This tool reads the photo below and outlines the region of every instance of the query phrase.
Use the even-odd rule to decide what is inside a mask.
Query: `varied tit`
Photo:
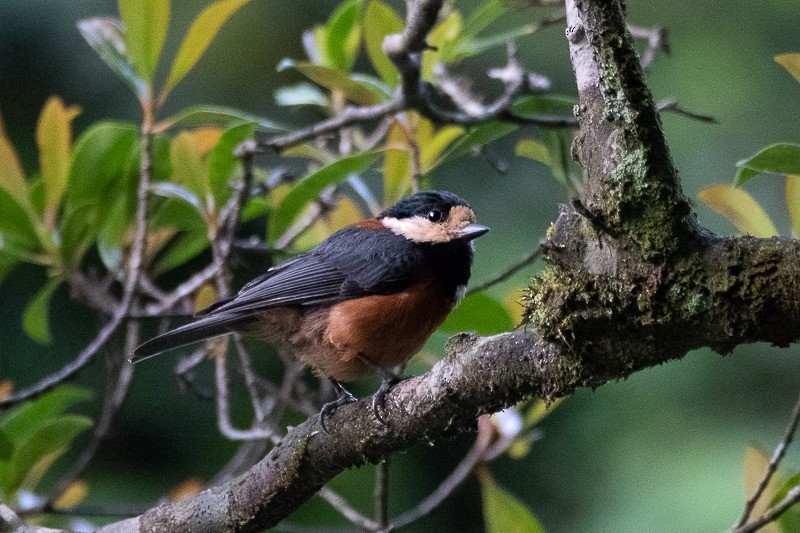
[[[385,394],[398,379],[389,369],[405,362],[418,352],[464,294],[470,275],[473,252],[472,240],[486,233],[489,228],[476,224],[476,215],[464,199],[448,191],[423,191],[402,200],[375,218],[365,220],[339,230],[310,251],[278,264],[244,286],[234,298],[218,303],[198,313],[196,320],[145,342],[134,351],[132,362],[137,362],[186,344],[237,331],[253,333],[332,380],[339,394],[339,399],[324,406],[321,415],[323,427],[325,415],[337,406],[355,400],[338,382],[353,381],[369,371],[380,371],[382,379],[381,386],[373,397],[373,409],[378,419]]]

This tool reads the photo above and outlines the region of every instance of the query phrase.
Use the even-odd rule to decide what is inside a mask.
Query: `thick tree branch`
[[[369,462],[378,462],[390,454],[420,443],[475,429],[477,416],[497,411],[532,395],[552,399],[569,394],[579,387],[596,387],[643,369],[685,356],[688,351],[706,346],[724,354],[740,344],[761,341],[784,346],[800,338],[800,242],[786,239],[720,238],[698,227],[684,197],[661,130],[655,105],[648,90],[618,0],[572,0],[567,2],[568,39],[580,97],[578,113],[580,132],[573,147],[586,173],[586,210],[581,213],[564,206],[544,248],[551,267],[538,277],[527,296],[528,329],[482,338],[468,333],[454,337],[447,345],[447,356],[426,374],[397,384],[386,397],[385,426],[376,421],[368,399],[335,410],[326,421],[331,433],[322,432],[317,416],[294,428],[265,458],[236,480],[206,490],[191,500],[161,505],[136,518],[104,527],[103,532],[257,531],[278,524],[340,471]],[[410,3],[408,24],[433,25],[428,8],[440,6],[441,1],[419,0]],[[420,39],[409,50],[418,53],[425,45]],[[421,9],[418,20],[413,17],[413,9]]]

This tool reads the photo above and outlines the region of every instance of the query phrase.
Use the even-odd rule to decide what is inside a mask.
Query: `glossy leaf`
[[[465,21],[460,36],[460,40],[470,40],[474,38],[484,30],[502,14],[505,8],[503,4],[502,0],[486,0],[476,7],[475,7]]]
[[[766,147],[753,156],[737,163],[738,170],[734,182],[737,187],[742,185],[750,179],[761,173],[780,174],[800,174],[800,145],[788,143],[777,143]]]
[[[31,206],[28,188],[24,172],[16,152],[5,132],[2,122],[0,120],[0,187],[9,193],[19,205],[27,210],[31,210]]]
[[[39,248],[36,230],[27,213],[17,202],[10,192],[0,188],[0,221],[0,251],[4,251],[4,249],[12,241],[17,244],[23,245],[26,250],[33,250]]]
[[[278,105],[283,106],[290,106],[313,105],[325,108],[330,104],[324,94],[316,87],[307,83],[300,83],[295,85],[280,87],[275,92],[275,100]]]
[[[349,174],[360,174],[370,167],[378,159],[378,154],[368,152],[343,158],[323,167],[298,181],[280,204],[269,221],[269,241],[273,242],[281,236],[290,226],[297,215],[327,187],[345,180]]]
[[[150,189],[153,194],[168,198],[172,198],[183,201],[195,208],[199,213],[203,212],[204,208],[201,201],[195,193],[183,186],[176,183],[166,182],[159,182],[151,185]]]
[[[758,203],[745,190],[725,184],[716,184],[702,189],[698,194],[698,198],[715,211],[721,214],[733,223],[740,232],[758,237],[772,237],[778,234],[774,224]]]
[[[410,189],[413,172],[411,157],[407,136],[404,132],[404,124],[398,121],[394,121],[387,134],[386,143],[387,148],[384,152],[383,173],[384,206],[390,206],[405,196],[406,192]]]
[[[791,533],[800,531],[800,510],[796,505],[789,508],[780,516],[776,522],[782,532]],[[775,493],[770,504],[770,508],[786,498],[789,491],[800,485],[800,472],[798,472],[788,478]],[[754,513],[753,516],[761,516]],[[767,531],[769,530],[763,529],[759,531]]]
[[[541,27],[537,24],[525,24],[492,35],[481,38],[476,38],[459,42],[459,46],[455,52],[455,57],[460,58],[473,56],[484,52],[494,47],[506,45],[508,42],[513,41],[531,34],[537,31]]]
[[[165,253],[159,257],[155,264],[153,269],[155,275],[159,275],[183,264],[192,259],[204,251],[210,245],[205,228],[203,228],[183,234],[175,243],[169,245],[166,249]]]
[[[800,236],[800,175],[790,174],[786,176],[786,201],[788,210],[794,231],[796,236]]]
[[[515,150],[516,156],[525,157],[544,164],[548,166],[552,166],[552,163],[549,152],[546,146],[539,142],[532,139],[523,139],[518,142]]]
[[[228,127],[238,123],[246,122],[256,124],[262,129],[269,131],[286,131],[285,127],[269,120],[237,109],[221,106],[199,105],[187,108],[175,115],[159,122],[155,127],[155,131],[162,132],[179,125],[185,127],[196,127],[209,126]]]
[[[78,30],[84,39],[106,64],[114,72],[126,82],[140,99],[144,99],[147,91],[147,83],[137,74],[128,57],[125,39],[125,30],[122,24],[118,19],[107,17],[99,17],[82,20],[77,23]]]
[[[518,125],[492,121],[473,127],[464,135],[450,146],[443,159],[452,159],[472,153],[474,149],[477,149],[514,132],[520,127]]]
[[[790,53],[786,54],[782,54],[774,56],[774,60],[786,69],[796,80],[800,82],[800,53]]]
[[[176,86],[195,65],[207,49],[211,42],[224,24],[236,11],[249,2],[249,0],[218,0],[209,6],[194,20],[181,45],[173,64],[162,94],[162,99]]]
[[[170,0],[118,0],[119,11],[125,30],[124,36],[127,47],[127,53],[138,75],[148,84],[152,83],[154,73],[159,60],[167,32],[170,15]]]
[[[254,137],[254,124],[244,124],[230,128],[223,132],[215,146],[208,155],[207,164],[211,191],[219,205],[229,198],[232,190],[229,182],[239,165],[239,158],[235,156],[234,150],[241,142]]]
[[[530,511],[517,498],[494,482],[488,473],[480,476],[484,518],[487,533],[544,533],[544,529]]]
[[[572,107],[578,103],[576,98],[564,95],[548,93],[529,95],[515,99],[511,107],[514,114],[523,116],[528,115],[554,113],[558,111],[572,113]]]
[[[465,132],[464,128],[454,125],[448,125],[438,128],[429,120],[421,116],[417,122],[416,135],[419,146],[419,153],[420,161],[423,173],[428,173],[439,164],[442,160],[441,156],[447,148],[459,139]]]
[[[389,87],[394,88],[398,82],[398,72],[382,49],[383,42],[386,35],[400,33],[404,30],[404,24],[402,20],[389,5],[380,0],[370,0],[365,10],[363,28],[365,47],[374,69]]]
[[[25,480],[40,460],[47,458],[49,463],[64,452],[75,437],[88,428],[92,426],[92,420],[84,416],[67,414],[48,421],[41,425],[34,434],[15,448],[10,464],[9,475],[5,480],[4,489],[7,495],[15,492],[26,483],[30,489],[38,479]],[[39,478],[43,469],[39,468]]]
[[[550,161],[549,165],[555,179],[570,191],[575,187],[572,172],[572,160],[570,152],[570,140],[568,134],[564,132],[555,130],[547,130],[542,133],[542,140],[548,151]]]
[[[360,22],[363,0],[349,0],[340,4],[331,16],[326,26],[325,37],[325,50],[332,67],[345,71],[350,71],[355,63],[361,38],[361,29]]]
[[[306,63],[297,63],[290,59],[284,59],[278,67],[278,71],[292,69],[297,71],[316,83],[332,91],[340,91],[348,100],[361,105],[373,105],[381,102],[381,96],[371,88],[350,78],[347,74],[328,67]]]
[[[66,107],[61,99],[57,97],[51,97],[45,105],[38,120],[36,132],[36,139],[39,151],[40,168],[45,190],[45,220],[53,224],[56,210],[60,203],[67,186],[71,159],[72,137],[71,122],[80,112],[80,108],[76,106]]]
[[[130,169],[131,163],[135,161],[138,144],[138,128],[132,124],[109,122],[100,122],[84,132],[76,142],[67,190],[68,199],[102,202],[106,200],[106,194],[113,190],[118,179]]]
[[[57,417],[76,404],[87,401],[93,396],[89,390],[71,385],[64,385],[44,394],[35,400],[15,406],[0,416],[0,429],[14,444],[18,444],[29,438],[44,421]]]
[[[429,81],[433,79],[435,66],[440,63],[446,63],[452,60],[454,55],[452,46],[455,42],[461,30],[462,24],[460,13],[458,11],[454,11],[449,14],[447,18],[437,25],[431,32],[428,38],[428,43],[435,49],[423,51],[422,67],[421,71],[422,79]]]
[[[28,304],[23,314],[23,329],[28,336],[35,341],[42,344],[50,344],[52,339],[50,330],[49,319],[49,315],[50,301],[55,290],[60,283],[60,280],[50,280],[37,294]]]
[[[210,186],[207,169],[205,163],[205,156],[207,152],[218,140],[221,133],[217,130],[213,130],[213,135],[202,136],[202,130],[196,130],[192,132],[181,132],[172,142],[170,154],[170,159],[173,170],[173,179],[176,184],[187,189],[196,197],[200,206],[204,206],[210,194]],[[176,197],[183,198],[182,194],[177,194]],[[172,184],[162,184],[168,186]]]
[[[450,334],[467,331],[474,331],[481,335],[489,335],[508,331],[514,328],[514,323],[504,306],[483,292],[477,292],[467,296],[445,320],[440,329]]]

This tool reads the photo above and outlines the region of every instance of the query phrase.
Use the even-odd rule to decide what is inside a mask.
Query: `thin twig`
[[[669,98],[659,101],[656,105],[659,112],[672,112],[694,120],[709,124],[717,124],[718,122],[714,116],[695,113],[687,110],[680,106],[678,102],[674,99]]]
[[[333,507],[349,521],[353,524],[368,531],[377,531],[380,529],[378,524],[373,520],[365,516],[354,508],[340,495],[328,487],[322,487],[318,494],[328,503]]]
[[[521,261],[513,265],[495,277],[469,289],[467,295],[483,291],[497,284],[502,283],[524,268],[534,263],[542,254],[541,241],[539,242],[540,246],[533,252]]]
[[[56,372],[4,399],[0,400],[0,407],[10,406],[43,393],[71,378],[86,366],[117,331],[128,316],[134,304],[140,277],[143,267],[143,261],[146,245],[147,215],[147,201],[153,166],[152,155],[152,136],[149,117],[145,117],[142,127],[140,157],[140,177],[137,191],[136,226],[122,298],[108,323],[100,330],[95,338],[79,353],[77,357]]]
[[[485,431],[479,433],[473,445],[456,467],[440,485],[435,490],[412,509],[394,518],[388,525],[387,530],[394,530],[416,521],[430,513],[451,495],[453,491],[463,483],[482,459],[483,454],[490,444],[491,434]]]
[[[388,526],[388,519],[389,513],[388,509],[389,489],[389,472],[390,458],[388,457],[376,464],[374,494],[374,519],[381,530]]]
[[[628,24],[628,29],[633,37],[642,38],[647,39],[648,45],[641,57],[641,62],[642,68],[646,70],[652,63],[655,58],[656,53],[660,51],[668,54],[671,52],[668,29],[664,27],[642,27]]]
[[[752,533],[760,529],[770,523],[776,520],[789,509],[800,501],[800,485],[797,485],[788,491],[785,497],[779,502],[772,507],[760,517],[749,524],[745,526],[735,529],[735,533]]]
[[[59,480],[48,498],[49,502],[55,501],[68,487],[71,483],[81,475],[94,457],[99,447],[109,431],[116,415],[126,399],[133,375],[133,365],[127,359],[126,354],[131,353],[139,343],[139,336],[140,330],[138,321],[129,320],[126,325],[126,333],[124,347],[121,353],[115,350],[108,354],[108,367],[106,389],[102,411],[89,443],[85,446],[80,455],[73,465]]]
[[[798,396],[790,421],[783,438],[776,447],[773,453],[765,473],[752,496],[747,500],[742,514],[739,520],[734,527],[738,531],[748,520],[755,506],[777,470],[787,451],[794,438],[800,419],[800,396]]]

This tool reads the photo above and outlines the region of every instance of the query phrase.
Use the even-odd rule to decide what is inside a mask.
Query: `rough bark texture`
[[[581,127],[573,148],[586,173],[586,208],[563,207],[544,248],[551,266],[538,277],[528,291],[525,329],[485,338],[467,334],[454,337],[447,346],[447,357],[425,375],[400,383],[387,395],[386,426],[377,422],[367,400],[337,408],[328,421],[331,434],[322,433],[317,417],[298,426],[255,467],[231,483],[208,489],[190,501],[160,505],[139,517],[102,528],[106,532],[210,532],[257,531],[277,524],[342,470],[378,460],[389,454],[473,428],[478,415],[498,410],[533,394],[550,399],[569,394],[578,387],[596,387],[641,369],[683,356],[691,349],[708,346],[723,354],[739,344],[760,341],[786,346],[800,337],[800,242],[784,239],[720,238],[700,228],[683,196],[654,105],[624,22],[624,6],[617,0],[567,0],[568,40],[580,97],[576,111]]]

